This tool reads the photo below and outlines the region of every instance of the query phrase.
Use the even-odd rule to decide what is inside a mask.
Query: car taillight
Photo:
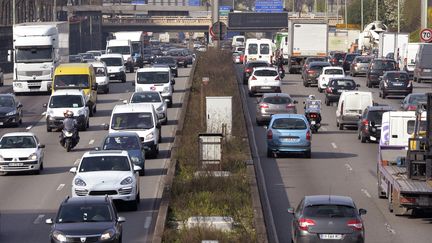
[[[280,80],[280,77],[278,76],[276,76],[275,80]]]
[[[246,68],[245,71],[246,72],[248,73],[252,71],[252,69],[250,68]]]
[[[265,103],[261,103],[263,104],[260,104],[260,108],[269,108],[269,105]]]
[[[293,104],[288,104],[287,103],[286,108],[291,109],[295,108],[295,105]]]
[[[363,118],[362,123],[365,127],[366,129],[368,127],[369,123],[370,122],[366,119],[364,119]]]
[[[327,89],[326,87],[326,93],[332,93],[332,88],[328,87]]]
[[[258,79],[254,76],[252,76],[251,80],[256,80]]]
[[[401,197],[400,198],[400,203],[403,203],[408,204],[406,203],[412,204],[416,203],[416,199],[415,198]]]
[[[307,131],[306,136],[306,140],[310,141],[311,139],[311,135],[310,131]]]
[[[302,218],[300,218],[298,222],[299,224],[299,228],[302,230],[307,231],[310,225],[311,226],[315,226],[315,224],[316,224],[314,220],[310,219]]]
[[[361,221],[357,219],[352,219],[347,222],[347,226],[353,229],[354,230],[359,231],[363,229],[363,225]]]
[[[267,139],[271,140],[273,137],[273,135],[272,130],[268,130],[267,135]]]
[[[418,108],[417,107],[413,105],[409,105],[407,108],[408,111],[414,111]]]
[[[314,74],[316,72],[313,70],[308,70],[307,73],[310,74]]]

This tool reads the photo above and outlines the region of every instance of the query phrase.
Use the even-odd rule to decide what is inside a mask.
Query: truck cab
[[[115,40],[110,40],[107,42],[106,53],[107,54],[111,54],[118,53],[122,55],[127,68],[129,72],[133,73],[135,65],[132,56],[132,48],[131,41],[129,40],[119,40],[113,39]]]

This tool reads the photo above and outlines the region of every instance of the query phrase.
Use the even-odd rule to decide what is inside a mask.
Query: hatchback
[[[303,77],[308,68],[310,63],[315,62],[327,62],[328,60],[328,58],[324,57],[309,57],[307,58],[306,58],[302,67],[302,73]]]
[[[340,96],[343,91],[346,91],[357,90],[360,85],[355,83],[355,81],[349,78],[336,78],[331,80],[330,80],[328,85],[326,86],[325,93],[325,104],[328,106],[335,102],[338,102]]]
[[[257,93],[266,93],[270,92],[275,93],[273,92],[280,93],[281,91],[281,79],[277,69],[273,67],[260,67],[254,69],[252,74],[248,82],[249,96],[253,96]]]
[[[401,106],[402,110],[407,111],[414,111],[417,109],[417,105],[420,103],[426,103],[427,101],[427,97],[425,93],[412,93],[407,96],[406,96],[402,102]]]
[[[132,103],[147,103],[152,104],[156,111],[157,112],[158,120],[161,124],[166,125],[168,121],[167,112],[167,106],[168,106],[166,102],[162,97],[160,93],[156,91],[144,91],[140,92],[134,92],[131,97],[129,102]]]
[[[356,57],[360,55],[361,54],[355,53],[348,53],[347,55],[346,53],[342,66],[345,72],[346,71],[350,71],[350,68],[351,64],[355,58]]]
[[[389,95],[401,95],[405,96],[411,93],[412,93],[413,87],[412,82],[410,81],[408,73],[404,71],[387,71],[383,76],[380,81],[379,88],[380,89],[379,96],[383,98],[384,99]]]
[[[320,76],[322,72],[322,68],[331,66],[331,64],[327,62],[324,62],[321,61],[317,62],[311,62],[305,70],[305,71],[303,74],[303,85],[306,87],[308,87],[313,84],[316,85],[318,85],[318,80],[319,74]]]
[[[299,152],[304,154],[306,158],[311,158],[311,132],[307,118],[301,114],[277,114],[272,116],[270,123],[267,129],[267,157],[273,157],[279,153],[294,152]]]
[[[15,95],[13,94],[0,94],[0,126],[11,126],[9,125],[18,126],[23,123],[22,122],[23,114],[23,105],[17,100]]]
[[[313,195],[311,196],[305,196],[301,201],[296,209],[290,207],[287,211],[293,215],[292,222],[292,241],[296,243],[307,242],[347,242],[364,243],[365,231],[361,216],[368,212],[364,209],[357,209],[355,204],[352,198],[344,196],[328,195]]]
[[[360,74],[366,74],[369,64],[373,58],[374,57],[368,56],[356,56],[351,64],[350,69],[350,75],[354,77]]]
[[[387,71],[395,71],[397,70],[396,63],[394,60],[378,58],[372,60],[368,68],[366,75],[367,81],[366,79],[366,84],[368,88],[372,88],[372,86],[380,85],[379,84],[380,80],[379,78]]]
[[[330,57],[330,61],[328,62],[330,62],[332,66],[342,66],[342,64],[346,54],[345,52],[334,52]]]
[[[249,61],[251,62],[247,62],[245,65],[243,73],[243,84],[248,84],[248,80],[252,73],[255,68],[260,67],[269,67],[270,65],[268,62],[264,61]]]
[[[358,139],[363,143],[370,141],[375,141],[373,142],[379,141],[381,133],[382,115],[384,112],[396,110],[390,106],[368,106],[363,112],[361,119],[358,125]]]
[[[270,121],[272,115],[276,114],[285,113],[293,113],[293,114],[297,113],[296,107],[297,101],[290,97],[290,95],[283,93],[268,93],[263,95],[261,98],[257,100],[256,115],[256,121],[257,125],[262,125]]]

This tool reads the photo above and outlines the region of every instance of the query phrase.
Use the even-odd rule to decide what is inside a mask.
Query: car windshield
[[[308,63],[315,62],[326,61],[325,58],[317,57],[315,58],[308,58],[307,61]]]
[[[257,54],[258,52],[258,44],[249,44],[248,47],[248,53],[251,54]]]
[[[83,53],[78,55],[80,55],[84,58],[82,59],[94,59],[94,55],[89,53]]]
[[[278,72],[274,70],[271,70],[266,69],[262,70],[255,70],[254,75],[255,76],[272,77],[274,77],[278,75]]]
[[[357,63],[368,63],[370,62],[372,58],[362,57],[357,57],[356,60]]]
[[[63,205],[60,209],[57,218],[57,223],[70,223],[91,222],[109,222],[113,220],[113,217],[109,208],[108,205],[76,205],[70,204],[72,205]]]
[[[9,136],[7,137],[3,137],[0,142],[0,149],[8,149],[27,148],[36,148],[36,142],[33,136]]]
[[[261,44],[260,47],[260,54],[269,54],[270,52],[270,48],[269,44]]]
[[[343,59],[345,56],[345,54],[343,53],[335,53],[333,57],[338,60]]]
[[[109,46],[111,47],[107,47],[107,53],[118,53],[124,55],[132,54],[130,52],[130,46]]]
[[[263,102],[271,104],[288,104],[292,103],[292,99],[289,97],[273,96],[269,96],[271,97],[265,97],[263,100]]]
[[[169,72],[165,71],[155,71],[151,72],[138,72],[137,75],[137,83],[140,84],[149,84],[162,83],[166,83],[170,82],[169,77]]]
[[[51,47],[37,47],[39,48],[31,47],[18,47],[16,53],[15,59],[17,63],[21,63],[40,62],[48,61],[47,62],[52,60],[52,54],[53,48]]]
[[[102,77],[106,76],[106,71],[104,67],[94,67],[94,71],[97,77]]]
[[[343,205],[312,205],[304,208],[303,215],[303,216],[307,217],[320,218],[327,218],[344,217],[342,218],[351,217],[356,217],[357,214],[355,208],[349,206]]]
[[[176,63],[175,59],[171,58],[157,58],[154,62],[154,63],[159,64],[174,64]]]
[[[101,61],[106,62],[104,63],[108,66],[120,66],[124,65],[122,63],[122,58],[118,57],[119,58],[101,58]]]
[[[172,56],[183,56],[183,54],[184,54],[182,50],[176,49],[174,50],[169,50],[167,54],[167,55]]]
[[[72,55],[74,56],[69,56],[69,62],[72,63],[78,63],[82,61],[81,56],[77,55]]]
[[[137,113],[118,113],[114,114],[111,123],[111,128],[115,130],[140,129],[150,129],[154,127],[153,119],[152,114],[148,112],[144,112],[140,113],[136,112]]]
[[[150,92],[146,93],[134,93],[131,99],[131,103],[157,103],[162,102],[160,96],[158,92]]]
[[[343,70],[341,69],[328,69],[326,70],[325,70],[324,74],[329,75],[343,75]]]
[[[347,55],[345,58],[346,61],[350,61],[354,60],[354,58],[358,55]]]
[[[82,107],[84,106],[83,101],[81,96],[77,95],[58,95],[56,96],[52,96],[50,100],[49,107],[52,108],[77,108]]]
[[[310,67],[311,70],[315,70],[316,72],[321,73],[323,68],[324,67],[329,65],[313,65],[311,66]]]
[[[377,60],[372,64],[372,68],[375,69],[390,70],[394,70],[395,68],[395,62],[393,61],[381,60]]]
[[[409,99],[409,103],[413,105],[417,105],[420,102],[427,102],[427,96],[424,94],[420,94],[416,95],[411,95]]]
[[[7,108],[12,108],[16,105],[13,104],[15,103],[13,98],[8,96],[0,96],[0,107],[5,107],[3,108],[9,107]]]
[[[333,80],[331,86],[342,87],[355,87],[355,82],[351,80]]]
[[[380,110],[378,111],[369,111],[368,116],[368,120],[371,121],[375,122],[375,124],[380,125],[382,122],[382,114],[385,112],[387,112],[387,110]]]
[[[89,75],[85,74],[72,74],[68,75],[55,75],[54,83],[54,87],[57,88],[73,88],[77,87],[82,88],[88,88],[89,86]]]
[[[130,171],[130,167],[128,157],[126,156],[110,156],[106,155],[108,156],[104,156],[84,157],[82,160],[79,167],[79,171],[80,173],[97,171]]]
[[[140,148],[139,143],[140,141],[134,136],[110,136],[105,139],[103,147],[103,150],[139,150]]]
[[[273,129],[288,130],[305,130],[307,127],[305,122],[303,119],[295,118],[278,118],[273,122],[272,127]]]
[[[95,51],[89,51],[88,53],[92,54],[94,56],[101,56],[101,52]]]
[[[408,74],[404,73],[390,73],[390,72],[386,74],[387,77],[389,81],[394,82],[405,82],[409,81],[409,77]]]

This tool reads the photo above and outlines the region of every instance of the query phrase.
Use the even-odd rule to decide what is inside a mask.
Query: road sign
[[[219,6],[219,16],[228,16],[228,13],[231,11],[232,7],[233,6]]]
[[[283,10],[283,5],[282,0],[256,0],[255,5],[255,11],[258,12],[263,13],[267,13],[282,12]]]
[[[425,28],[427,29],[422,29],[420,33],[420,38],[422,42],[426,42],[427,43],[432,42],[432,29],[429,29]]]
[[[220,21],[214,23],[210,29],[210,34],[213,38],[221,40],[223,40],[223,39],[227,32],[227,28],[226,24]]]
[[[200,6],[201,5],[201,1],[199,0],[189,0],[189,6]]]

